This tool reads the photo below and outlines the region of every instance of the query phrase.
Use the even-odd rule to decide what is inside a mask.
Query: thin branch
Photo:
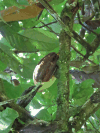
[[[83,46],[86,48],[89,48],[92,52],[92,48],[91,45],[81,38],[75,31],[71,32],[70,31],[69,27],[64,24],[64,23],[59,16],[54,10],[50,4],[45,0],[39,0],[39,1],[47,10],[56,21],[57,19],[57,21],[66,32],[69,36],[74,38],[76,40]]]
[[[47,10],[55,20],[57,20],[62,27],[71,38],[73,35],[70,31],[69,27],[65,25],[59,16],[54,10],[50,4],[45,0],[39,0],[39,1]]]
[[[84,47],[87,49],[88,47],[89,49],[89,50],[93,51],[93,50],[90,44],[87,42],[74,31],[72,31],[73,35],[73,38],[77,41]]]
[[[29,104],[38,91],[41,86],[42,88],[42,85],[39,86],[38,85],[36,89],[35,87],[37,86],[32,86],[25,90],[22,94],[20,98],[20,99],[17,100],[17,104],[24,108]],[[33,89],[34,87],[35,89],[36,90]],[[33,90],[34,90],[34,91],[33,92]]]
[[[88,30],[97,36],[99,35],[99,34],[90,29],[83,24],[82,23],[80,19],[80,16],[78,12],[77,14],[79,22],[80,26],[81,25]]]
[[[32,27],[35,28],[42,28],[49,25],[56,23],[58,22],[56,21],[52,22],[51,22],[47,24],[45,24],[39,27]],[[39,21],[42,23],[44,22]]]
[[[34,120],[34,117],[31,116],[28,111],[27,111],[23,108],[16,104],[12,101],[11,103],[7,102],[10,103],[6,105],[9,107],[10,107],[18,112],[19,116],[19,117],[22,121],[27,122],[29,120]],[[0,101],[5,101],[9,101],[8,97],[5,95],[4,94],[1,90],[0,92]],[[1,81],[0,83],[0,88],[1,86]],[[0,104],[0,106],[2,105],[4,104]],[[3,102],[0,102],[1,103]]]
[[[76,133],[86,121],[89,117],[97,111],[100,107],[100,103],[94,103],[90,100],[92,99],[88,99],[82,107],[79,113],[75,115],[75,116],[72,122],[70,123],[69,124],[69,130],[70,132],[71,128],[75,128]],[[95,95],[94,93],[92,96]]]
[[[32,53],[39,52],[39,50],[35,51],[22,51],[14,50],[12,51],[16,54],[23,53]]]
[[[43,10],[39,13],[37,20],[39,20],[40,16],[41,17]]]
[[[34,91],[38,91],[39,89],[42,85],[38,84],[40,85],[35,86],[35,90],[33,91],[32,89],[31,92],[28,93],[28,94],[21,96],[17,98],[12,99],[1,102],[0,101],[0,106],[3,105],[13,102],[14,102],[18,99],[21,99],[22,100],[30,96]]]
[[[50,27],[46,25],[42,22],[40,23],[44,24],[50,31],[51,32],[58,36],[59,34],[60,33],[55,33]]]
[[[76,49],[76,48],[71,45],[72,48],[79,54],[84,57],[85,56]],[[87,60],[95,65],[97,64],[95,63],[89,59],[87,59]]]
[[[100,133],[98,130],[99,129],[96,129],[92,122],[88,119],[88,120],[92,126],[96,131],[98,133]]]

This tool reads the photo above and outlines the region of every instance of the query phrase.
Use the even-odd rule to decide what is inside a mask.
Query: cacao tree
[[[99,45],[100,41],[100,19],[99,21],[100,13],[100,0],[30,0],[26,0],[22,1],[18,0],[0,0],[0,133],[7,133],[20,132],[27,133],[27,132],[34,133],[79,133],[100,132],[100,87],[100,81],[99,83],[100,75],[100,70],[99,66],[100,58],[100,53],[99,55],[100,47]]]

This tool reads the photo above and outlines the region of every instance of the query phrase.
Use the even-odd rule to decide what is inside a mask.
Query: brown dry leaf
[[[5,21],[7,22],[14,21],[22,20],[36,17],[44,8],[40,3],[35,3],[37,4],[33,4],[28,6],[24,6],[25,8],[24,9],[20,9],[17,7],[13,6],[1,11],[0,12],[1,16],[4,20]]]

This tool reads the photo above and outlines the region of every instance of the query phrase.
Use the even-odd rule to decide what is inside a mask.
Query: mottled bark
[[[58,74],[59,72],[58,84],[58,88],[57,105],[58,105],[57,110],[57,114],[56,118],[58,121],[58,129],[61,131],[68,131],[69,112],[69,91],[70,93],[69,86],[69,74],[70,58],[71,54],[70,52],[71,42],[71,38],[64,29],[63,29],[60,34],[59,37],[60,46],[59,55],[59,59],[58,63],[59,67],[59,71]],[[70,3],[67,3],[64,8],[62,11],[61,16],[61,18],[64,24],[69,27],[68,30],[69,28],[71,33],[72,32],[73,26],[74,17],[74,13],[76,12],[74,5],[73,8],[70,6]],[[69,4],[69,7],[67,6],[66,5]],[[72,9],[74,10],[72,13]]]

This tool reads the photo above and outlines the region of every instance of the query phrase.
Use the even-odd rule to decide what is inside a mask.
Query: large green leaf
[[[33,18],[27,19],[24,20],[21,20],[22,23],[24,28],[30,28],[35,26],[40,23],[40,20],[37,20],[37,17]]]
[[[8,46],[10,50],[11,49],[14,48],[9,44],[11,43],[7,43],[9,42],[5,39],[7,38],[2,37],[4,38],[1,38],[0,42],[4,45]]]
[[[25,51],[27,52],[25,53],[29,52],[34,51],[32,52],[36,52],[39,50],[35,47],[37,46],[34,46],[33,41],[34,40],[30,39],[29,38],[17,33],[12,33],[11,35],[7,35],[6,40],[7,38],[7,40],[11,45],[12,47],[18,49],[16,50]]]
[[[4,71],[6,69],[7,65],[5,65],[1,60],[0,63],[0,71]]]
[[[7,107],[4,111],[0,112],[0,133],[8,133],[9,132],[12,125],[14,121],[18,116],[18,113],[14,110],[10,108]]]
[[[37,93],[36,97],[35,95],[35,100],[36,100],[40,102],[42,106],[43,105],[46,107],[52,106],[52,105],[56,104],[57,92],[57,85],[58,81],[56,79],[55,81],[50,87],[43,90],[42,89],[42,94],[41,92]],[[37,100],[37,99],[38,99],[39,100]]]
[[[2,63],[3,61],[3,63],[11,68],[17,73],[21,75],[25,78],[31,78],[32,79],[33,72],[34,68],[36,65],[35,61],[31,59],[24,59],[19,57],[13,52],[12,51],[8,46],[4,45],[1,43],[0,44],[0,59]]]
[[[52,5],[57,5],[62,3],[63,2],[65,1],[63,0],[53,0],[49,3]]]
[[[36,52],[40,50],[41,51],[49,51],[53,50],[59,46],[59,41],[56,35],[48,31],[47,31],[40,29],[28,29],[21,31],[18,33],[17,34],[18,30],[17,32],[17,27],[18,27],[20,30],[19,25],[16,25],[15,28],[16,27],[15,29],[14,27],[15,26],[13,26],[7,25],[3,25],[5,26],[0,27],[0,29],[4,34],[4,35],[11,46],[16,49],[21,51],[25,51],[27,52],[31,51]]]
[[[4,45],[1,43],[0,44],[0,60],[8,66],[10,67],[14,70],[19,73],[21,72],[19,68],[19,64],[20,66],[22,64],[22,60],[13,53],[8,46]]]
[[[33,29],[28,29],[19,34],[22,34],[23,36],[28,38],[33,41],[34,46],[41,51],[50,51],[54,49],[59,46],[59,41],[57,37],[57,36],[52,33],[51,32],[40,29],[35,29],[37,30]]]
[[[13,46],[11,47],[14,48],[20,51],[25,51],[27,53],[28,52],[32,52],[30,51],[35,52],[39,51],[38,50],[38,48],[37,50],[33,43],[33,40],[26,37],[18,33],[17,33],[20,29],[19,25],[17,24],[19,23],[12,23],[11,27],[10,25],[5,25],[1,27],[0,26],[0,31],[1,29],[2,33],[8,42],[11,46],[9,47]],[[7,44],[7,42],[2,39],[1,42],[5,44]]]
[[[39,99],[35,100],[34,97],[32,100],[26,108],[26,109],[30,111],[30,106],[31,106],[35,109],[39,109],[43,106],[37,101]]]
[[[87,99],[87,98],[91,97],[90,96],[93,92],[92,84],[95,82],[93,79],[88,79],[79,84],[77,84],[74,86],[74,90],[72,95],[72,99],[73,98],[75,103],[79,105],[82,105]]]
[[[32,79],[33,77],[33,72],[36,65],[37,65],[35,61],[31,59],[23,59],[23,67],[22,65],[23,72],[22,70],[21,74],[23,77]]]
[[[19,86],[13,86],[13,84],[6,82],[8,81],[3,80],[3,82],[5,90],[4,90],[7,97],[9,97],[11,99],[16,98],[20,96],[21,96],[21,95],[24,91],[30,87],[30,84],[21,84],[21,82]]]
[[[21,9],[26,8],[20,5],[21,3],[22,5],[22,3],[19,2],[19,4],[16,0],[12,0],[6,1],[8,0],[3,0],[4,4],[7,6],[15,6]],[[25,0],[25,2],[23,4],[27,4],[26,5],[29,3]]]
[[[49,121],[51,120],[51,116],[47,110],[45,109],[41,109],[43,110],[40,110],[38,114],[36,116],[37,118],[42,120]]]

